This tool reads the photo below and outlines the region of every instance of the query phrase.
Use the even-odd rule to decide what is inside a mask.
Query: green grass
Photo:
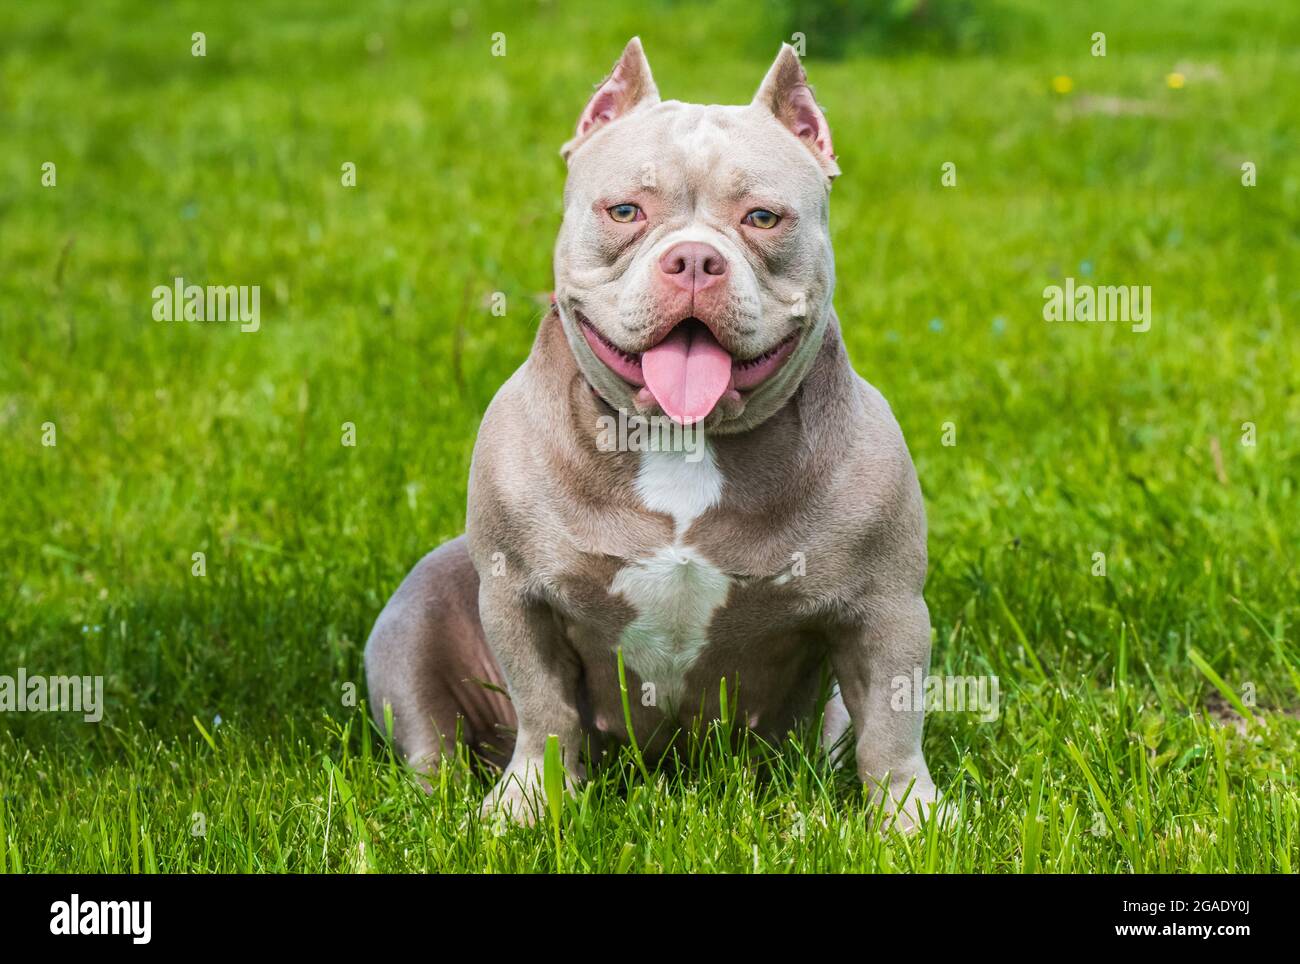
[[[748,100],[777,48],[776,18],[676,3],[637,4],[587,20],[576,6],[327,4],[311,16],[292,6],[7,4],[0,19],[0,673],[104,674],[108,707],[98,726],[61,714],[0,715],[0,869],[30,871],[612,870],[1287,871],[1298,869],[1300,406],[1296,317],[1300,210],[1300,15],[1273,1],[1098,3],[1067,13],[1022,1],[1001,4],[1002,44],[967,56],[824,60],[810,34],[808,64],[845,170],[832,196],[840,316],[856,367],[891,400],[914,455],[929,509],[935,673],[998,675],[1003,713],[991,724],[954,712],[929,716],[925,744],[935,779],[961,810],[955,824],[903,838],[875,833],[860,787],[817,757],[808,738],[734,753],[706,732],[694,761],[644,777],[627,754],[587,785],[553,824],[496,834],[475,815],[491,777],[470,767],[448,768],[431,796],[414,787],[365,717],[361,646],[385,598],[423,552],[463,530],[467,467],[477,421],[496,388],[525,357],[547,292],[564,169],[557,155],[588,93],[632,33],[641,34],[664,96],[724,102]],[[149,292],[178,274],[195,283],[262,285],[262,330],[153,322]],[[1065,279],[1153,287],[1153,328],[1044,323],[1041,290]],[[208,57],[190,57],[192,31],[207,32]],[[1088,55],[1095,30],[1107,32],[1108,57]],[[1257,163],[1258,187],[1241,186],[1243,160]],[[339,185],[343,162],[357,163],[357,188]],[[43,162],[57,163],[57,187],[39,185]],[[958,187],[939,186],[945,161],[957,164]],[[507,57],[488,55],[496,30],[507,34]],[[496,291],[509,299],[504,318],[485,306]],[[357,446],[340,445],[343,422],[356,424]],[[42,423],[56,424],[57,446],[42,446]],[[208,574],[191,576],[191,554],[202,551]]]

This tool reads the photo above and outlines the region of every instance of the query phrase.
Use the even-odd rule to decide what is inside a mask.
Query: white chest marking
[[[677,451],[645,451],[641,453],[641,461],[635,486],[644,505],[652,511],[672,515],[676,524],[676,536],[679,541],[695,518],[719,502],[724,479],[716,466],[711,445],[704,439],[695,461],[689,461],[688,453]]]
[[[670,514],[675,522],[675,542],[617,572],[609,592],[621,595],[638,613],[620,638],[625,660],[644,683],[653,683],[656,705],[674,706],[680,696],[684,676],[707,644],[707,630],[713,614],[726,600],[731,579],[694,549],[683,544],[683,538],[695,518],[720,501],[723,480],[706,441],[700,460],[688,462],[683,452],[643,451],[635,488],[648,510]]]

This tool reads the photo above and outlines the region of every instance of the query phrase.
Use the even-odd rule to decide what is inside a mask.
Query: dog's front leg
[[[581,723],[577,706],[579,662],[568,645],[551,610],[543,604],[526,600],[501,577],[485,579],[480,586],[480,614],[486,638],[501,668],[517,719],[517,733],[512,758],[481,808],[485,817],[499,812],[519,823],[532,824],[543,810],[543,762],[547,736],[558,736],[568,791],[581,776]]]
[[[894,825],[903,830],[913,829],[919,816],[937,803],[937,793],[922,753],[924,701],[914,699],[914,672],[919,669],[922,676],[928,671],[930,648],[930,626],[927,605],[917,592],[873,599],[869,616],[861,625],[844,628],[833,641],[831,654],[840,692],[854,727],[855,755],[859,777],[871,791],[874,803],[883,800],[885,812],[898,815]],[[906,687],[907,700],[894,698],[902,686]]]

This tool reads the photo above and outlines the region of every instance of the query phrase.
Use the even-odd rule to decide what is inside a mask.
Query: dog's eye
[[[781,217],[773,212],[763,209],[755,209],[747,214],[743,220],[743,223],[765,230],[773,228],[780,222]]]
[[[639,220],[644,220],[645,216],[641,209],[637,205],[629,203],[621,203],[613,206],[607,209],[610,216],[614,221],[622,223],[630,223]]]

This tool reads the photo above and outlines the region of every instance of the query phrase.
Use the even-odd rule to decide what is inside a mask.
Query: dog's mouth
[[[783,364],[795,347],[800,331],[795,331],[758,356],[738,360],[719,343],[707,325],[695,317],[686,318],[673,327],[660,342],[641,353],[629,353],[614,344],[578,312],[578,319],[587,342],[595,355],[621,379],[641,389],[637,397],[640,402],[655,401],[668,416],[686,426],[704,420],[723,398],[741,399],[740,393],[754,389],[770,378]]]

